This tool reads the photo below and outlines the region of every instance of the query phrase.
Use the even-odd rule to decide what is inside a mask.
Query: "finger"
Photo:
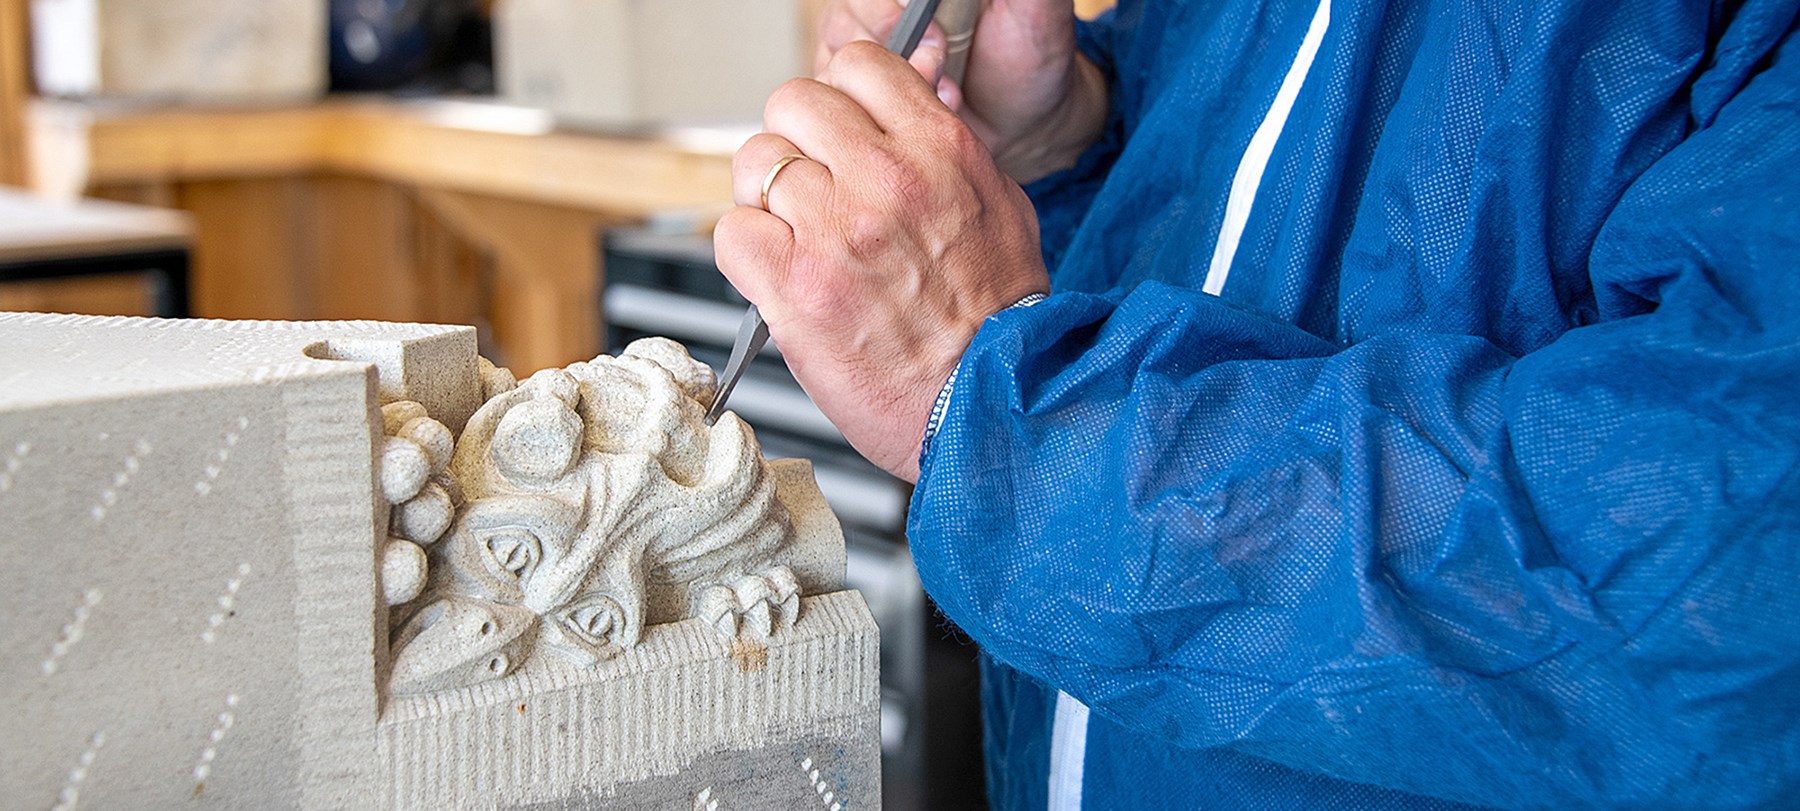
[[[935,86],[943,76],[947,60],[947,50],[944,37],[938,25],[934,22],[927,29],[908,61],[923,79],[931,86]]]
[[[835,5],[820,18],[817,46],[814,55],[814,76],[823,74],[833,55],[851,42],[860,41],[882,42],[898,23],[904,12],[904,4],[875,0],[871,3]],[[931,22],[910,60],[927,81],[935,84],[942,75],[945,62],[943,30],[937,22]]]
[[[933,48],[920,47],[914,57],[918,64],[903,60],[878,45],[852,43],[836,54],[821,79],[863,109],[876,125],[884,131],[907,130],[907,125],[929,110],[942,107],[934,89],[945,58],[940,38]],[[919,63],[932,72],[931,79],[923,78]]]
[[[733,156],[732,175],[733,202],[738,205],[759,207],[763,181],[776,162],[787,155],[801,154],[800,150],[784,137],[765,132],[754,135],[745,141]]]
[[[948,76],[940,77],[937,86],[937,96],[944,105],[953,112],[960,114],[963,106],[963,96],[960,85]]]
[[[806,158],[799,148],[783,137],[769,133],[760,133],[747,141],[733,157],[733,201],[741,206],[763,207],[763,193],[767,189],[767,210],[791,224],[810,222],[818,213],[816,202],[828,198],[832,179],[830,172],[824,165]],[[799,155],[804,159],[785,163],[778,172],[774,169],[785,157]]]
[[[814,74],[819,74],[837,50],[858,40],[880,40],[880,32],[890,29],[900,18],[900,5],[889,2],[878,2],[872,10],[867,4],[835,5],[819,19],[819,47],[814,57]]]
[[[780,310],[779,301],[770,295],[784,281],[794,245],[792,229],[778,217],[753,207],[739,206],[728,211],[715,226],[713,238],[716,264],[722,273],[745,298],[761,308]]]
[[[882,136],[882,130],[863,107],[843,93],[819,81],[804,78],[791,80],[778,88],[769,98],[764,111],[764,129],[785,138],[796,146],[800,152],[829,167],[859,154],[866,144]]]

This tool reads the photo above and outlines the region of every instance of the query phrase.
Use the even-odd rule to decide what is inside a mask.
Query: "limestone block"
[[[0,796],[27,807],[174,807],[196,802],[263,808],[866,807],[879,799],[877,634],[859,594],[843,590],[843,539],[804,462],[768,464],[735,416],[708,427],[696,419],[711,381],[678,345],[662,341],[518,382],[477,358],[471,328],[397,324],[225,322],[0,313],[0,549],[19,565],[0,596],[0,643],[15,654],[0,669]]]
[[[251,2],[220,2],[213,0],[35,0],[31,3],[35,75],[41,92],[49,95],[240,101],[301,99],[320,95],[326,88],[327,4],[318,0],[255,0]]]

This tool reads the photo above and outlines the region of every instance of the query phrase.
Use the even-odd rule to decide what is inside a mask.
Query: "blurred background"
[[[0,310],[273,319],[376,319],[477,325],[484,354],[520,374],[589,358],[647,334],[672,336],[721,368],[745,304],[714,269],[709,229],[730,203],[730,155],[758,126],[763,100],[781,81],[810,72],[821,0],[0,0]],[[980,807],[983,795],[975,651],[934,611],[919,587],[903,536],[909,489],[856,456],[792,380],[773,345],[733,395],[733,407],[756,428],[769,455],[809,457],[850,541],[850,584],[864,592],[882,630],[884,801],[892,809]],[[1071,0],[1083,16],[1101,12],[1112,0]]]

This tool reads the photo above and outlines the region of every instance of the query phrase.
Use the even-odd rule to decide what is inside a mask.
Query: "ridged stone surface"
[[[687,808],[703,790],[730,808],[830,808],[800,765],[806,759],[829,765],[838,782],[829,787],[844,808],[871,808],[879,802],[878,635],[863,598],[853,591],[803,598],[800,622],[774,646],[763,650],[726,640],[696,619],[651,627],[641,645],[591,669],[544,658],[507,680],[391,702],[380,727],[381,757],[393,779],[390,805],[399,808],[546,806],[560,808],[624,804],[636,807]]]

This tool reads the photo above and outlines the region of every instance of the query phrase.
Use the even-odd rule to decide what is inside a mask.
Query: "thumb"
[[[936,93],[940,101],[951,111],[960,115],[962,110],[963,95],[959,84],[946,76],[940,80],[936,88]]]
[[[941,30],[934,22],[923,36],[908,61],[930,87],[935,89],[943,77],[947,55],[946,42]]]

